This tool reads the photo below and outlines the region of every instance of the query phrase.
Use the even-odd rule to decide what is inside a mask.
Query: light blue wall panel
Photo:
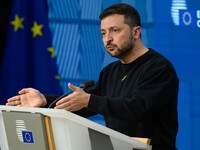
[[[53,19],[59,20],[60,19],[78,19],[79,17],[79,13],[80,9],[79,0],[50,0],[46,1],[48,2],[48,16],[50,20]]]
[[[77,24],[61,23],[51,23],[50,26],[51,29],[54,30],[54,35],[52,36],[57,38],[53,38],[53,44],[56,51],[57,63],[59,66],[59,74],[61,77],[62,78],[67,78],[78,79],[82,76],[81,75],[79,71],[79,65],[81,57],[80,55],[79,46],[81,37],[80,36],[80,32],[79,28]]]
[[[99,20],[99,18],[98,18],[100,13],[101,13],[102,0],[90,0],[84,1],[86,0],[80,0],[80,10],[81,8],[80,17],[81,19],[94,20]]]
[[[82,55],[81,64],[81,73],[82,77],[88,77],[84,79],[87,80],[87,78],[96,80],[97,81],[101,68],[105,51],[103,47],[103,44],[101,38],[100,30],[100,26],[92,25],[82,25],[81,28],[82,32],[81,43],[81,57]]]

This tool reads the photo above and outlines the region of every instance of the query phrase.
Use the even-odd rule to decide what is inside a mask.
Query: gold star
[[[59,80],[59,84],[61,87],[62,83],[61,82],[61,78],[58,74],[57,76],[56,74],[55,79]]]
[[[46,49],[50,52],[51,52],[51,58],[54,58],[55,56],[55,51],[54,47],[50,47]]]
[[[57,75],[56,74],[55,79],[60,80],[61,79],[59,75]]]
[[[38,25],[36,21],[34,21],[34,24],[32,28],[31,29],[32,33],[33,31],[33,37],[34,39],[37,35],[42,36],[43,35],[41,31],[41,30],[43,27],[42,23],[41,25]]]
[[[11,21],[11,23],[14,27],[14,31],[16,32],[19,28],[23,29],[24,27],[22,23],[24,19],[25,18],[19,18],[19,17],[16,13],[15,18],[15,20]]]

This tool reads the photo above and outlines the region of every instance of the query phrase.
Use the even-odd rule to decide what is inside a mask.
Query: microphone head
[[[93,80],[90,80],[83,82],[80,87],[81,88],[85,88],[83,89],[90,87],[94,85],[94,81]]]

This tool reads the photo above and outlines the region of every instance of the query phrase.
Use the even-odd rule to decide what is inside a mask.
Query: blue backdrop
[[[199,98],[199,91],[198,87],[200,80],[200,59],[198,58],[200,55],[199,45],[200,33],[200,4],[199,0],[126,0],[55,0],[48,0],[49,14],[48,12],[49,24],[53,37],[53,42],[55,47],[57,59],[57,64],[59,67],[59,73],[61,76],[63,89],[67,92],[67,82],[69,81],[78,86],[83,81],[91,79],[97,80],[100,71],[105,65],[114,60],[105,51],[101,40],[100,29],[100,22],[98,17],[102,10],[111,5],[117,3],[127,3],[137,8],[142,17],[142,40],[147,47],[153,48],[168,58],[173,64],[176,70],[180,80],[179,100],[178,104],[179,126],[179,130],[177,138],[177,148],[183,150],[200,150],[200,111],[199,107],[200,103]],[[101,116],[92,117],[91,119],[99,123],[104,124]]]

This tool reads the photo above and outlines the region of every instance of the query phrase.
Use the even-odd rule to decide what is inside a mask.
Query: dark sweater
[[[101,71],[99,79],[96,85],[85,92],[91,93],[91,97],[87,108],[77,112],[83,116],[89,116],[89,111],[103,115],[105,119],[106,126],[117,131],[132,137],[145,137],[151,139],[151,145],[153,146],[153,150],[175,150],[175,141],[178,128],[177,117],[177,106],[178,84],[178,78],[172,64],[164,57],[151,49],[149,51],[131,63],[129,64],[122,64],[119,60],[110,64]]]

